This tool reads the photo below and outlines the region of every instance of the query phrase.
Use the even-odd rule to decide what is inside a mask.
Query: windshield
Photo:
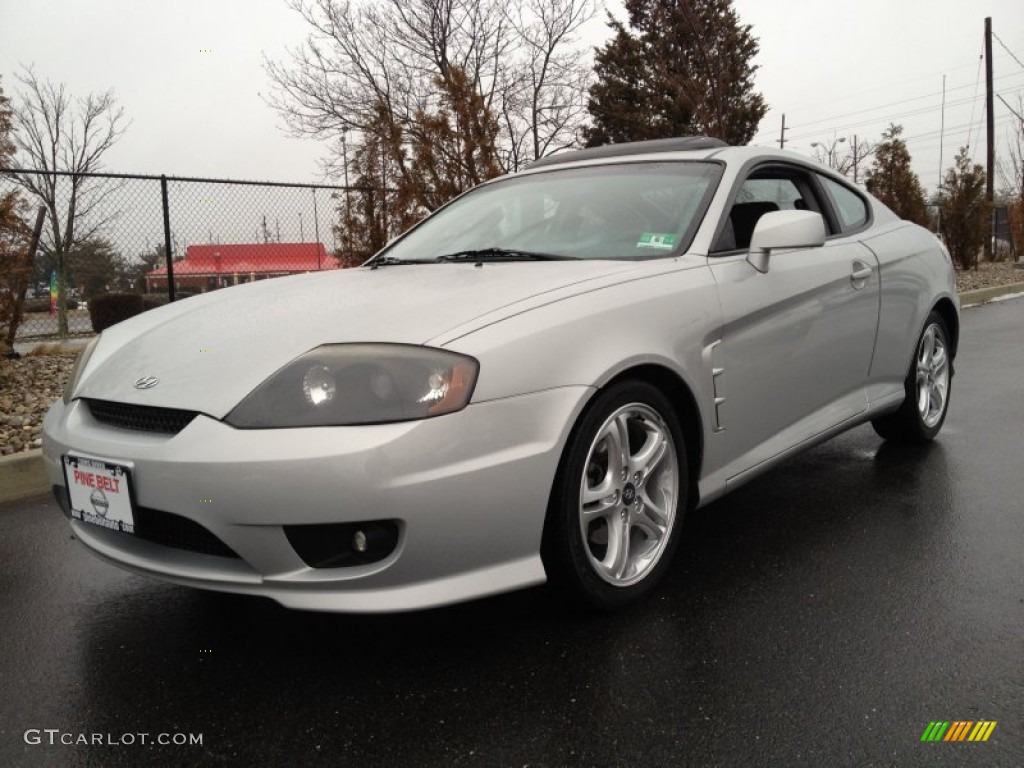
[[[517,252],[525,258],[634,259],[665,257],[688,247],[721,174],[721,165],[707,162],[681,161],[590,166],[510,177],[472,190],[435,214],[377,257],[396,263],[454,260],[480,252],[514,259]]]

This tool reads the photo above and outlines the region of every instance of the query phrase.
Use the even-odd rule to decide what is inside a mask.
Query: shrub
[[[90,318],[94,331],[98,333],[115,324],[140,313],[145,309],[143,297],[139,294],[131,293],[109,293],[95,296],[89,303]]]

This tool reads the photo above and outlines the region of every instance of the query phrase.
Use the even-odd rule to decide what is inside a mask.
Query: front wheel
[[[887,440],[908,443],[921,443],[931,441],[939,432],[943,424],[948,410],[952,368],[952,354],[947,326],[941,315],[933,311],[928,318],[919,340],[915,356],[905,381],[905,399],[899,410],[870,422],[878,435]]]
[[[561,464],[548,509],[543,548],[545,565],[552,580],[592,607],[610,610],[638,601],[655,587],[665,573],[678,542],[687,488],[686,451],[673,406],[659,390],[644,382],[626,380],[600,393],[572,432]]]

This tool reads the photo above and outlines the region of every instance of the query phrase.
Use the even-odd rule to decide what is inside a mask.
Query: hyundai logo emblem
[[[157,378],[152,376],[140,377],[135,381],[134,386],[137,389],[149,389],[154,387],[160,382]]]
[[[631,483],[627,483],[622,492],[622,500],[625,505],[632,505],[636,499],[636,487]]]

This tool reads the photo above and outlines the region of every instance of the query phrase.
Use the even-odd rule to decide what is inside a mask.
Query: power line
[[[850,130],[864,126],[869,126],[880,121],[898,122],[904,118],[917,116],[940,110],[943,106],[938,105],[923,107],[905,112],[895,113],[858,122],[845,124],[840,126],[835,126],[831,129],[840,132]],[[946,103],[947,110],[954,107],[975,103],[977,96],[962,99]],[[819,135],[820,130],[815,130],[802,133],[796,133],[791,138],[796,141],[805,138],[812,138]],[[1006,92],[1012,94],[1024,92],[1024,88]]]
[[[1001,94],[996,94],[997,98],[999,98],[1010,112],[1020,120],[1024,123],[1024,117],[1019,113],[1005,100]]]
[[[999,43],[1003,48],[1014,60],[1024,70],[1024,65],[1021,61],[1006,45],[993,30],[993,36]]]
[[[978,84],[980,80],[981,66],[984,56],[983,54],[978,57],[978,65],[977,76],[975,86],[975,99],[972,105],[971,116],[971,122],[973,125],[975,108],[977,103],[977,92]],[[969,130],[968,135],[968,150],[972,145],[972,137],[971,139],[972,130]]]
[[[897,106],[911,102],[943,95],[941,91],[938,91],[920,96],[904,99],[854,111],[800,124],[802,128],[817,124],[830,122],[847,117],[856,116],[867,112],[884,109],[893,106]],[[947,93],[972,87],[969,84],[948,89]]]
[[[915,152],[924,149],[938,148],[939,144],[935,144],[922,146],[919,142],[933,140],[940,137],[941,132],[937,130],[935,131],[925,132],[902,138],[908,145],[913,142]],[[951,128],[947,127],[945,130],[947,137],[952,136],[954,137],[973,127],[973,123],[969,124],[965,123]],[[996,126],[1002,126],[1012,124],[1013,119],[1009,114],[996,119]]]
[[[935,76],[965,69],[971,66],[971,63],[959,65],[894,83],[890,83],[856,92],[846,94],[836,101],[846,101],[856,97],[882,90],[891,91],[894,87],[918,82],[922,80],[928,80]],[[806,101],[805,103],[799,103],[791,109],[798,109],[811,103]],[[812,103],[816,106],[821,102],[816,101]]]
[[[941,90],[931,93],[865,108],[851,112],[800,123],[792,128],[805,129],[815,125],[831,123],[845,117],[852,117],[928,98],[941,97]],[[889,119],[915,115],[937,110],[942,106],[932,106],[905,113],[901,113],[880,119]],[[947,103],[947,108],[972,102],[977,99],[977,81],[974,86],[975,92],[973,96],[957,101]],[[774,131],[764,130],[755,137],[754,141],[767,140],[773,135]],[[858,127],[876,121],[870,120],[849,124],[835,130]],[[971,88],[970,84],[947,89],[947,94],[956,91]],[[1012,77],[1021,77],[1019,73],[1010,73],[994,79],[999,80]],[[818,134],[818,128],[814,131],[802,134],[799,136],[812,136]]]

